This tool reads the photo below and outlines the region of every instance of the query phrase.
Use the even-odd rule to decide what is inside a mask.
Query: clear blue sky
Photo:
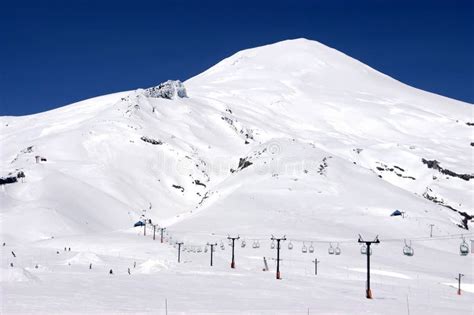
[[[299,1],[295,0],[183,1],[178,0],[130,1],[54,1],[4,0],[0,6],[0,92],[1,115],[22,115],[44,111],[95,96],[119,91],[151,86],[168,79],[184,80],[201,72],[226,57],[240,50],[291,38],[303,37],[316,40],[335,48],[407,84],[453,98],[474,103],[474,46],[473,41],[474,1],[358,0]]]

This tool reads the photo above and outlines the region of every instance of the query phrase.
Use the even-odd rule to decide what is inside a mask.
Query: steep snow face
[[[391,184],[428,198],[432,192],[441,203],[472,214],[472,146],[469,145],[472,139],[472,105],[418,90],[403,84],[335,50],[316,42],[303,39],[297,39],[242,51],[224,60],[210,69],[186,82],[190,94],[193,98],[228,108],[245,121],[246,129],[255,131],[260,141],[271,141],[275,136],[295,139],[313,143],[318,147],[373,171]],[[458,175],[451,176],[430,167],[423,159],[436,160]],[[268,117],[262,125],[262,117]]]

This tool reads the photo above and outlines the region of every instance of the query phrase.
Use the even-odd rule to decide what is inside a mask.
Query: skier
[[[128,269],[128,273],[130,276],[131,272],[130,268],[128,268]]]
[[[109,274],[112,275],[113,275],[113,271],[114,270],[110,269]]]
[[[133,267],[136,268],[136,262],[135,260]]]
[[[71,250],[70,246],[68,249],[69,253]]]
[[[14,258],[15,257],[16,259],[16,254],[12,251],[11,252]]]
[[[3,247],[7,246],[6,245],[5,241],[4,243],[3,241]]]
[[[90,269],[92,269],[92,263],[90,263],[89,268]]]
[[[13,267],[14,267],[13,263],[11,261],[10,266]]]

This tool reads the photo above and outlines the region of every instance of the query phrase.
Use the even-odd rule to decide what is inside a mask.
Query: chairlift
[[[255,240],[252,245],[253,248],[257,248],[257,243]]]
[[[272,239],[271,247],[270,245],[271,249],[275,249],[275,243]]]
[[[307,248],[304,242],[303,241],[302,253],[307,253]]]
[[[241,247],[244,248],[245,248],[246,244],[246,242],[247,241],[243,240],[241,242]]]
[[[311,244],[309,248],[309,253],[314,253],[314,249],[312,241]]]
[[[291,241],[290,241],[288,245],[288,249],[291,250],[293,249],[293,245]]]
[[[225,247],[223,242],[221,240],[220,245],[221,250],[225,250]]]
[[[414,255],[414,251],[411,245],[411,240],[408,246],[408,244],[407,243],[405,239],[405,245],[403,249],[403,254],[410,257]]]
[[[256,242],[256,248],[260,248],[260,244],[258,240]]]
[[[230,238],[228,241],[228,245],[231,246],[232,246],[232,241]]]
[[[367,247],[364,243],[361,247],[361,250],[360,251],[362,255],[367,255]],[[369,255],[372,255],[372,249],[370,249]]]
[[[339,255],[341,254],[341,250],[339,246],[339,243],[337,243],[336,248],[335,246],[334,253],[335,255]]]
[[[330,244],[330,248],[329,246],[328,253],[329,255],[333,255],[335,252],[334,248],[333,247],[331,242]]]
[[[204,253],[207,253],[208,252],[208,248],[207,244],[204,248]]]
[[[202,248],[200,247],[198,247],[197,250],[198,253],[201,253],[202,252]]]
[[[462,243],[460,245],[460,255],[463,256],[467,256],[469,253],[469,247],[463,236],[462,239]]]

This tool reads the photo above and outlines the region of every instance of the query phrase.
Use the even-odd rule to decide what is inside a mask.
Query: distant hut
[[[390,216],[402,216],[403,213],[399,210],[395,210]]]

